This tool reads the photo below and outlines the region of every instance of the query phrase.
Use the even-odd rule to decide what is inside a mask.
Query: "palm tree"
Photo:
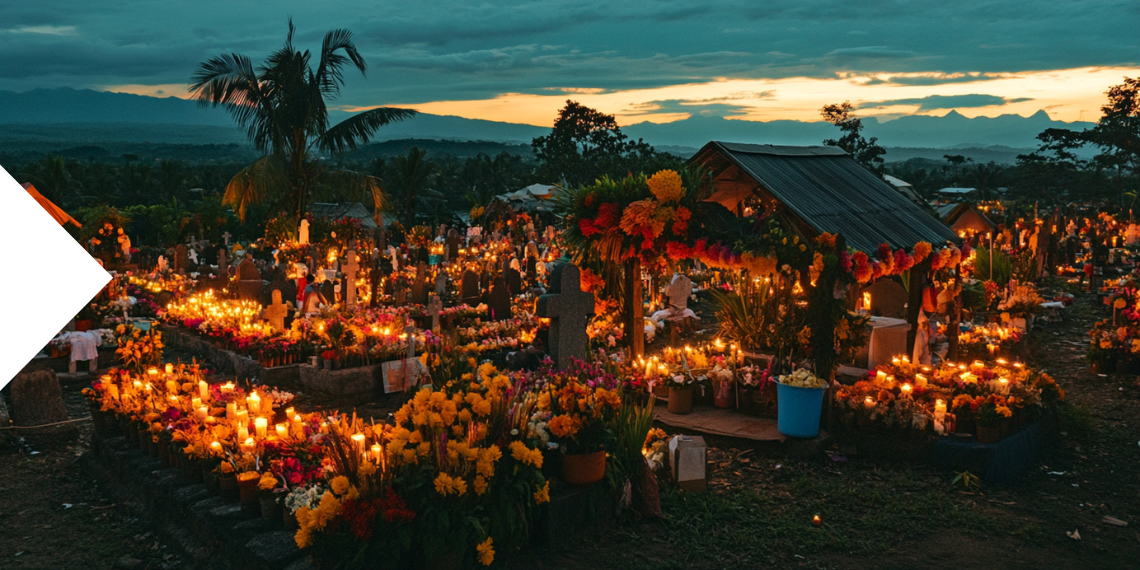
[[[416,147],[412,147],[407,154],[395,157],[389,170],[388,178],[389,186],[392,192],[402,194],[402,204],[406,217],[405,228],[409,230],[415,226],[416,215],[415,211],[416,201],[421,199],[429,203],[433,201],[442,201],[443,195],[431,188],[437,176],[438,166],[433,162],[425,159],[426,150]]]
[[[416,112],[407,109],[379,108],[357,114],[334,126],[329,126],[326,98],[336,99],[344,82],[344,70],[352,64],[364,75],[367,65],[352,41],[352,32],[346,29],[332,30],[325,35],[316,68],[311,67],[311,52],[295,50],[292,41],[295,29],[290,18],[286,43],[271,55],[256,71],[249,57],[235,53],[219,55],[200,64],[192,77],[191,94],[203,106],[223,106],[246,133],[249,139],[264,156],[239,172],[226,184],[225,204],[236,207],[239,217],[244,220],[247,208],[276,194],[275,200],[289,200],[298,217],[303,215],[314,190],[326,186],[354,193],[369,193],[378,208],[385,202],[379,179],[359,173],[328,168],[319,161],[318,153],[342,154],[368,142],[377,129],[392,122],[411,118]]]

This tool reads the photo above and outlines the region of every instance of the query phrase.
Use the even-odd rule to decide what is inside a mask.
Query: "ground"
[[[1135,375],[1092,375],[1083,359],[1088,328],[1105,313],[1087,293],[1067,313],[1065,321],[1039,328],[1029,339],[1030,362],[1049,371],[1065,389],[1068,401],[1061,414],[1062,435],[1059,445],[1015,487],[966,489],[952,483],[956,474],[938,471],[912,455],[893,457],[893,448],[870,439],[842,462],[833,462],[815,442],[762,443],[710,438],[711,490],[702,494],[683,494],[662,480],[663,521],[626,516],[610,527],[564,540],[552,551],[499,552],[498,563],[505,568],[819,568],[849,570],[948,567],[964,570],[990,568],[1140,568],[1140,386]],[[154,537],[120,505],[111,505],[74,463],[89,441],[90,425],[81,423],[81,437],[76,446],[34,450],[9,444],[0,462],[0,568],[175,568],[187,565]],[[72,417],[86,416],[86,406],[78,392],[83,383],[69,382],[63,388]],[[1105,522],[1107,516],[1129,523],[1125,528]],[[818,529],[810,524],[815,514],[824,522]],[[371,411],[380,418],[386,405]]]

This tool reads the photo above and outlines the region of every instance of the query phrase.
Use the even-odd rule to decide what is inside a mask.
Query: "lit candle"
[[[942,420],[947,412],[947,404],[942,400],[936,400],[934,415],[935,419]]]
[[[235,418],[239,423],[244,424],[248,424],[248,412],[245,410],[238,410],[235,416]]]
[[[812,522],[813,526],[817,527],[821,526],[822,522],[821,523],[821,518],[819,515],[815,515],[813,518]]]
[[[359,449],[363,451],[365,444],[365,438],[364,434],[359,433],[351,435],[351,439],[355,442]]]
[[[229,402],[226,406],[226,417],[231,420],[236,419],[238,410],[236,402]]]
[[[1003,378],[999,378],[999,389],[1002,394],[1009,394],[1009,382],[1007,378],[1001,377]]]
[[[231,382],[227,382],[221,386],[221,390],[222,394],[232,392],[236,386]]]
[[[209,400],[209,390],[208,383],[203,380],[199,382],[198,386],[199,390],[199,395],[202,400],[207,401]]]
[[[910,394],[912,390],[911,384],[905,383],[900,387],[902,394]]]
[[[887,376],[886,372],[881,371],[877,371],[876,374],[876,381],[882,383],[886,382]]]
[[[247,399],[247,406],[250,412],[255,414],[260,413],[260,398],[255,390]]]
[[[249,436],[247,427],[243,424],[239,424],[238,431],[238,435],[237,440],[242,441],[247,440]]]
[[[165,366],[165,373],[168,375],[173,374],[173,371],[174,367],[172,363],[167,363]]]
[[[286,439],[288,435],[288,425],[284,423],[280,423],[275,425],[276,436],[280,439]]]
[[[988,349],[991,356],[995,356],[998,348],[998,346],[994,344],[987,344],[987,349]]]
[[[373,444],[371,447],[372,455],[378,462],[381,458],[382,450],[382,446],[378,444]]]
[[[915,381],[915,386],[922,388],[927,386],[928,380],[924,375],[920,374],[916,374]]]
[[[217,441],[213,441],[210,445],[210,449],[212,453],[216,454],[221,452],[222,448],[221,444]]]
[[[191,405],[192,409],[196,409],[200,407],[202,407],[202,402],[200,398],[194,397],[191,402],[192,406]]]
[[[285,414],[287,418],[292,418],[294,415],[294,409],[293,407],[289,407],[285,410]]]
[[[875,400],[871,397],[869,396],[865,398],[864,405],[866,409],[871,409],[875,407],[876,404]]]
[[[165,383],[167,394],[176,394],[178,391],[178,386],[176,380],[167,380]]]
[[[256,436],[259,439],[265,439],[267,436],[267,430],[268,422],[267,418],[263,417],[257,417],[254,421]]]
[[[208,414],[208,407],[204,406],[196,408],[195,414],[198,419],[204,422]]]
[[[255,442],[253,438],[246,438],[242,445],[243,450],[247,453],[251,453],[255,450],[256,446]]]

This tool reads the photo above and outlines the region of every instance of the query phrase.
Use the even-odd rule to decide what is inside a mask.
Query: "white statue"
[[[299,232],[299,243],[304,245],[309,243],[309,221],[306,219],[302,219],[300,223]]]

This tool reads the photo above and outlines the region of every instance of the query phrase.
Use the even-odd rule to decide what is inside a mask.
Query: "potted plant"
[[[539,409],[546,408],[551,414],[547,426],[551,435],[550,441],[558,444],[562,454],[562,477],[565,482],[574,485],[595,483],[604,477],[606,465],[606,449],[614,442],[613,423],[622,403],[619,390],[609,390],[600,386],[593,388],[569,374],[555,373],[550,377],[547,385],[539,399]]]
[[[782,434],[794,437],[811,438],[818,436],[822,409],[823,396],[827,386],[827,380],[818,377],[808,370],[801,368],[790,374],[777,377],[778,399],[780,410],[778,418],[778,429]]]
[[[1003,437],[1003,429],[1006,425],[1007,421],[1012,415],[1012,410],[1006,406],[1005,400],[1000,396],[991,394],[979,407],[977,418],[977,442],[985,444],[992,444],[1000,442]]]
[[[668,386],[668,412],[676,414],[688,414],[692,412],[693,394],[696,382],[690,375],[678,374],[670,377],[665,381]]]
[[[332,349],[328,349],[323,351],[320,356],[322,361],[324,370],[329,371],[333,370],[338,356],[337,351]]]
[[[766,368],[762,369],[757,366],[749,366],[738,371],[740,375],[739,382],[739,406],[742,411],[757,416],[769,414],[774,418],[777,400],[775,382],[771,375],[772,360],[769,360]]]

